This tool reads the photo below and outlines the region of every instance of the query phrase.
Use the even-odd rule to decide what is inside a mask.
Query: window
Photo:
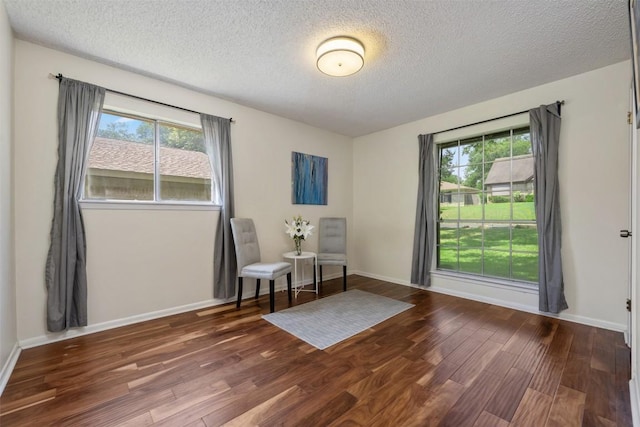
[[[101,117],[98,132],[89,156],[84,189],[84,200],[147,201],[179,201],[212,203],[211,168],[209,158],[205,151],[202,130],[172,123],[109,111],[104,111]]]
[[[437,269],[442,270],[533,283],[538,283],[538,245],[534,201],[533,172],[534,163],[528,127],[438,144],[439,174],[437,257]]]

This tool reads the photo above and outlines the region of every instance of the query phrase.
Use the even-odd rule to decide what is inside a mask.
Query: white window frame
[[[159,139],[158,125],[163,124],[201,131],[200,115],[118,94],[107,92],[103,108],[104,113],[121,115],[135,119],[141,119],[155,122],[154,143],[155,154],[154,159],[154,200],[85,199],[85,183],[83,179],[80,203],[81,208],[86,209],[121,210],[198,210],[219,211],[221,207],[213,202],[213,172],[212,170],[211,201],[190,201],[160,200],[159,195],[159,163],[158,151],[160,146]]]
[[[469,139],[477,136],[492,134],[519,128],[525,127],[530,125],[528,112],[520,114],[458,129],[439,133],[434,135],[434,140],[435,148],[439,154],[439,146],[459,140]],[[509,289],[518,289],[525,293],[538,294],[538,284],[526,281],[514,280],[507,278],[496,277],[443,269],[438,268],[438,259],[437,241],[434,246],[430,274],[439,277],[451,279],[498,288]],[[439,186],[440,179],[439,174],[439,163],[435,172],[434,170],[436,182],[439,184],[433,201],[439,205],[439,199],[440,195]]]

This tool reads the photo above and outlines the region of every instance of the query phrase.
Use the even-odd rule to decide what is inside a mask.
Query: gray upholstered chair
[[[238,277],[238,286],[237,307],[239,308],[242,300],[243,284],[243,278],[256,278],[256,288],[255,299],[259,297],[260,279],[268,279],[270,288],[270,312],[275,312],[275,279],[286,274],[287,278],[288,298],[290,303],[292,299],[291,264],[287,262],[281,262],[265,263],[261,262],[260,250],[254,223],[252,219],[240,218],[233,218],[230,220],[234,241],[237,261]]]
[[[322,265],[335,265],[343,267],[343,290],[347,291],[347,259],[346,218],[320,218],[319,222],[318,245],[317,262],[319,268],[320,282],[322,284]]]

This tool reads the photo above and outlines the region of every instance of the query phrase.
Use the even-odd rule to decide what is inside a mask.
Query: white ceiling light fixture
[[[364,47],[360,41],[350,37],[341,36],[329,39],[320,44],[316,51],[317,61],[317,66],[320,71],[330,76],[342,77],[351,75],[359,71],[364,66]]]

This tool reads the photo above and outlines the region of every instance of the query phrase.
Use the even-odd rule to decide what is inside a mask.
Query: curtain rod
[[[433,135],[447,132],[464,128],[497,120],[514,116],[525,113],[531,110],[531,109],[521,111],[501,116],[472,123],[455,127],[448,129],[432,133]],[[565,104],[564,100],[560,101],[555,102],[558,108],[558,114],[561,114],[561,106]]]
[[[134,95],[114,90],[107,88],[105,90],[114,94],[122,95],[140,100],[149,102],[168,107],[200,115],[201,113],[197,111],[173,105]],[[60,72],[56,75],[49,73],[49,78],[54,79],[60,80],[64,77]],[[231,118],[227,119],[232,123],[236,122]]]

